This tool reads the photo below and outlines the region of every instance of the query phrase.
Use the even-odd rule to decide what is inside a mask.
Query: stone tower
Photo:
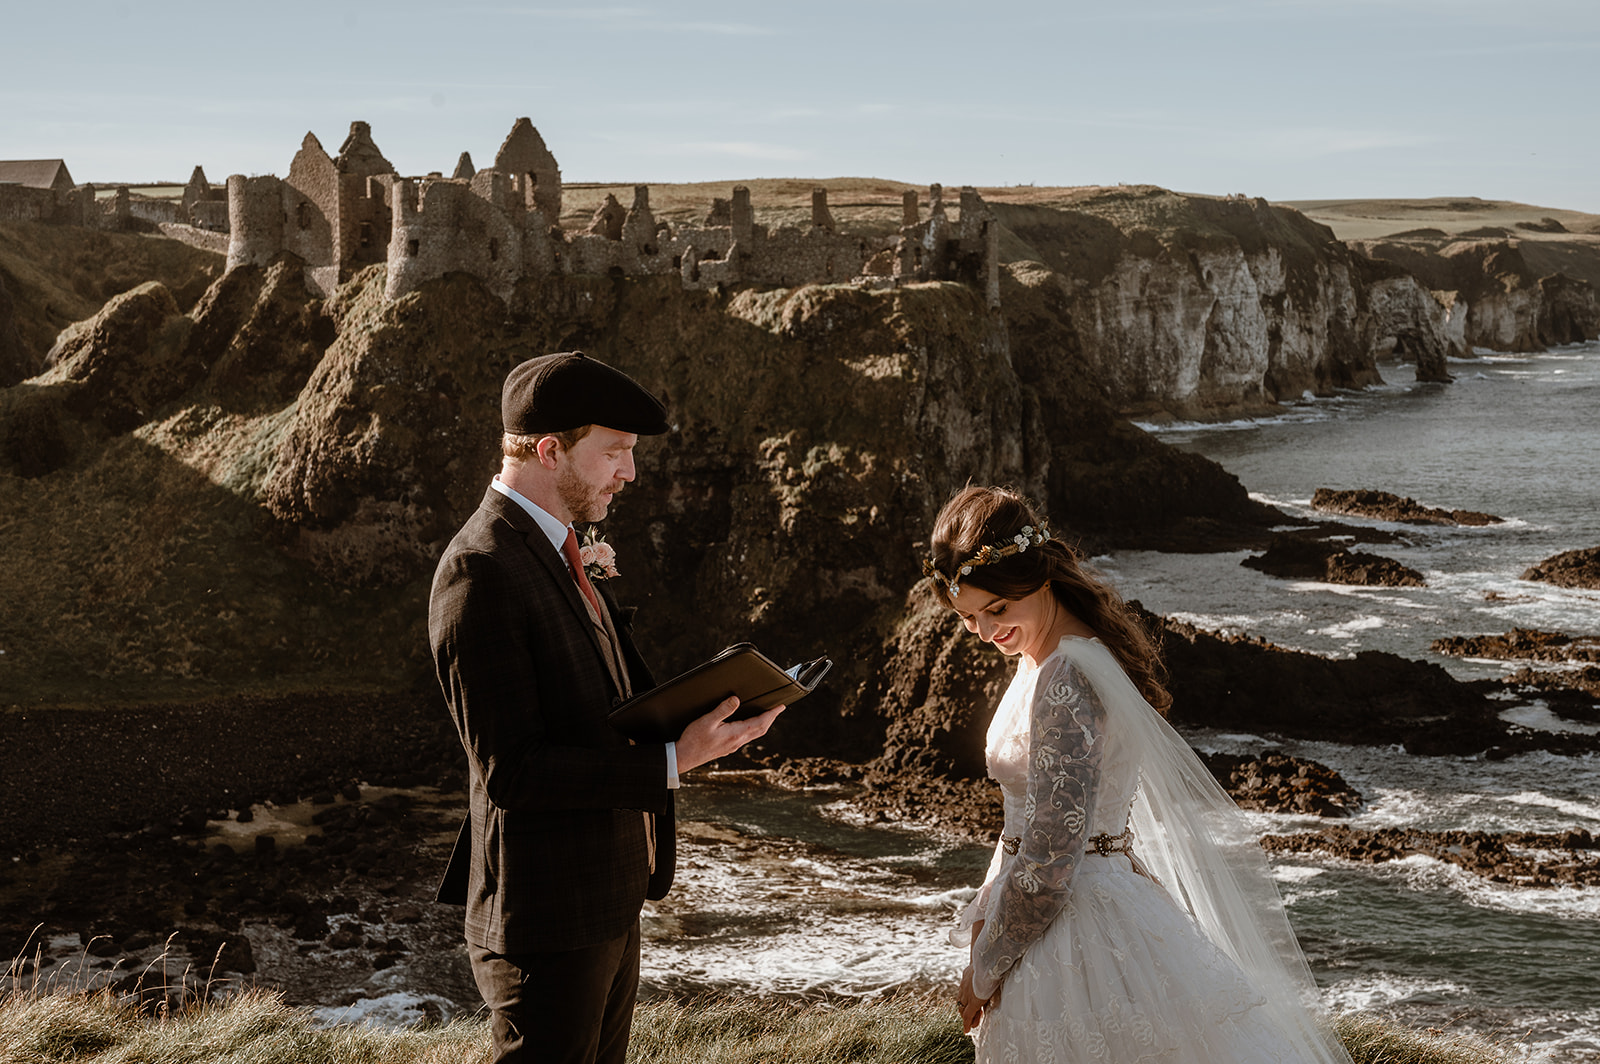
[[[526,208],[540,210],[547,225],[559,224],[562,195],[560,170],[555,159],[529,118],[523,117],[518,119],[497,153],[494,169],[510,176]]]

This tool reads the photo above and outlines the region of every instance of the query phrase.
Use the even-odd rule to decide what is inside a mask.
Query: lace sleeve
[[[982,997],[990,997],[1004,976],[1065,906],[1071,878],[1084,850],[1086,834],[1092,815],[1103,744],[1104,706],[1073,663],[1063,659],[1037,684],[1031,704],[1027,788],[1020,841],[1015,853],[1006,854],[989,895],[984,927],[972,946],[974,990]]]

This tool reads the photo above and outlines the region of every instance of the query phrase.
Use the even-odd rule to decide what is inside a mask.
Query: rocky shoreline
[[[1495,883],[1529,888],[1600,887],[1600,846],[1588,830],[1576,829],[1560,833],[1451,831],[1442,832],[1401,829],[1358,830],[1342,826],[1332,826],[1311,832],[1264,836],[1261,844],[1272,853],[1327,853],[1345,860],[1379,864],[1421,854],[1456,866]]]

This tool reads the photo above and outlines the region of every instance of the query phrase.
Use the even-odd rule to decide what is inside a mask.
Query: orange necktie
[[[569,526],[567,536],[562,546],[562,552],[567,561],[576,584],[595,611],[597,616],[601,615],[600,604],[594,588],[587,576],[580,558],[579,546],[575,529]]]

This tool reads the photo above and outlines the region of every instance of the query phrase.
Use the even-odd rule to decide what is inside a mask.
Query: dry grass
[[[1339,1019],[1336,1030],[1355,1064],[1504,1064],[1524,1058],[1516,1047],[1496,1045],[1468,1035],[1447,1035],[1431,1031],[1416,1031],[1361,1014],[1349,1014]]]
[[[481,1018],[400,1030],[358,1026],[317,1027],[309,1011],[287,1007],[277,994],[252,989],[218,1000],[159,1007],[154,1014],[104,992],[86,993],[19,985],[15,980],[9,990],[0,989],[0,1059],[11,1064],[44,1064],[90,1060],[107,1064],[399,1064],[472,1064],[489,1059],[488,1024]],[[843,1006],[715,997],[686,1002],[656,1001],[639,1006],[628,1059],[635,1064],[756,1064],[779,1061],[807,1064],[956,1064],[973,1060],[972,1043],[962,1035],[947,998],[907,995]],[[1506,1064],[1517,1057],[1510,1051],[1472,1040],[1412,1031],[1370,1018],[1351,1016],[1340,1020],[1338,1030],[1356,1064]]]

